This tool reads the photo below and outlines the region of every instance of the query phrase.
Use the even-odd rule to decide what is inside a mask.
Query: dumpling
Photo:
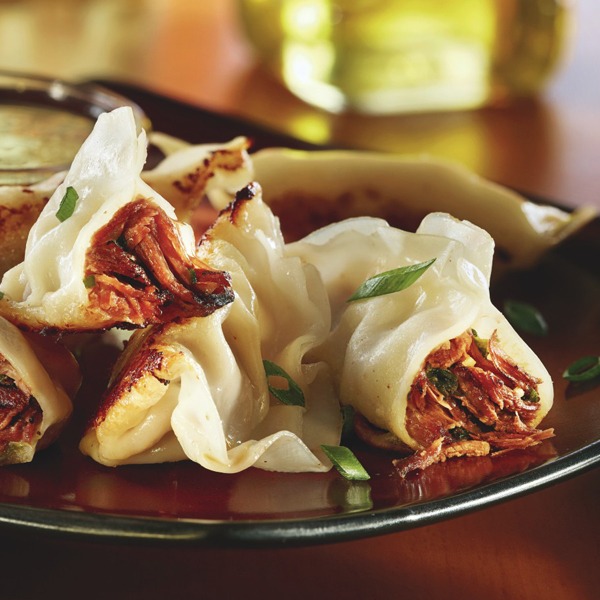
[[[341,431],[340,407],[331,382],[330,371],[324,363],[305,361],[306,354],[325,340],[331,326],[328,298],[316,269],[295,257],[287,257],[277,220],[261,199],[259,186],[253,184],[240,191],[233,205],[224,211],[199,245],[200,258],[230,273],[236,301],[204,318],[189,318],[135,332],[117,366],[109,390],[80,445],[82,451],[105,465],[190,459],[216,472],[238,472],[251,466],[278,471],[326,471],[332,466],[321,453],[320,444],[338,444]],[[301,389],[305,404],[283,404],[270,395],[269,384],[285,388],[287,384],[267,378],[264,360],[276,365]]]
[[[212,268],[196,257],[194,235],[190,226],[177,221],[173,207],[141,179],[140,175],[146,156],[146,140],[144,132],[137,136],[135,121],[130,108],[124,107],[100,115],[92,132],[76,156],[68,173],[46,205],[29,233],[23,261],[5,274],[0,285],[3,298],[0,302],[0,313],[25,329],[72,331],[102,330],[115,326],[131,328],[190,315],[206,315],[234,300],[227,274]]]
[[[178,219],[196,225],[203,212],[198,210],[204,198],[209,200],[207,208],[222,209],[233,200],[237,191],[252,181],[253,167],[247,151],[250,142],[241,136],[223,144],[207,144],[193,145],[159,132],[151,132],[151,142],[167,155],[153,169],[144,169],[140,177],[174,207]],[[67,172],[59,172],[40,182],[30,185],[0,185],[0,278],[9,269],[23,261],[28,233],[45,205],[64,179]],[[214,220],[214,211],[210,210],[209,221]],[[210,223],[202,222],[203,229]]]
[[[7,320],[0,318],[0,465],[30,462],[37,450],[45,447],[57,437],[72,412],[72,402],[59,379],[51,377],[34,350],[30,342],[18,329]],[[57,347],[53,350],[55,360],[57,354],[61,354],[61,349]],[[73,395],[77,386],[77,380],[70,390]],[[67,370],[76,368],[72,362],[67,365]]]
[[[180,220],[188,222],[192,219],[192,215],[205,197],[209,199],[211,205],[219,210],[224,208],[234,200],[236,192],[250,183],[253,179],[253,166],[248,153],[249,141],[243,137],[238,137],[224,144],[204,144],[192,145],[162,133],[156,132],[150,134],[150,141],[164,152],[166,156],[155,168],[143,171],[141,178],[173,205]]]
[[[553,432],[535,429],[552,405],[553,393],[551,378],[542,363],[490,301],[489,286],[494,243],[484,230],[445,214],[435,213],[426,217],[415,234],[397,230],[378,218],[356,218],[326,227],[287,247],[287,253],[316,265],[329,292],[334,322],[332,334],[315,355],[332,366],[341,401],[357,410],[357,433],[375,445],[418,453],[400,468],[405,471],[458,455],[480,455],[538,444]],[[415,283],[401,291],[350,302],[348,298],[367,279],[400,267],[425,263],[436,259]]]
[[[301,232],[295,239],[308,234],[316,228],[340,219],[365,215],[382,218],[413,232],[422,219],[431,212],[444,212],[482,227],[492,235],[497,245],[495,274],[499,268],[525,268],[532,265],[548,250],[581,228],[598,213],[593,206],[583,206],[570,213],[552,206],[532,203],[513,191],[483,179],[456,163],[427,156],[403,157],[367,151],[304,151],[276,148],[267,148],[252,154],[255,177],[262,185],[266,200],[281,220],[284,231]]]
[[[0,278],[9,269],[20,263],[24,257],[26,241],[30,230],[47,202],[58,186],[64,178],[65,173],[57,173],[51,177],[38,183],[26,186],[20,185],[0,185]]]

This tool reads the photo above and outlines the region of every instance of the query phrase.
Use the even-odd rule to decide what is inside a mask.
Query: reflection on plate
[[[462,458],[445,462],[401,480],[393,470],[390,455],[355,444],[351,445],[372,476],[370,482],[348,482],[334,472],[323,474],[286,474],[249,470],[232,476],[207,471],[193,463],[129,466],[112,469],[96,464],[76,451],[86,411],[82,409],[58,445],[39,454],[33,463],[0,468],[0,523],[98,538],[146,539],[203,544],[235,545],[296,544],[346,540],[411,528],[453,516],[541,488],[600,463],[600,387],[569,387],[560,375],[566,366],[581,355],[597,354],[600,329],[600,277],[592,259],[600,250],[600,222],[597,218],[562,246],[552,251],[535,269],[505,275],[495,282],[491,293],[498,307],[509,297],[535,304],[545,316],[551,332],[545,337],[525,339],[542,359],[555,381],[556,403],[543,425],[556,428],[557,437],[536,448],[485,459]],[[176,126],[169,128],[169,114],[196,126],[191,141],[220,141],[228,137],[227,127],[267,144],[273,136],[245,125],[144,92],[128,89],[127,93],[143,106],[158,129],[181,136]],[[93,403],[111,358],[108,354],[105,368],[94,362],[97,380],[81,391],[79,403]],[[225,131],[219,140],[211,135],[219,122]]]

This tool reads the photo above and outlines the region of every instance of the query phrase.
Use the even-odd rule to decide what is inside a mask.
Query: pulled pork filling
[[[175,224],[161,209],[147,200],[141,198],[121,209],[106,226],[96,233],[86,257],[85,285],[90,288],[89,298],[95,310],[118,320],[120,316],[126,316],[126,321],[118,324],[140,326],[186,316],[206,316],[232,301],[234,297],[228,273],[214,270],[197,258],[187,254]]]
[[[438,348],[427,357],[409,392],[406,419],[408,433],[418,442],[423,449],[408,457],[393,461],[401,476],[410,472],[453,457],[464,456],[485,456],[536,445],[553,435],[553,429],[539,430],[532,425],[539,409],[538,387],[541,382],[521,369],[500,349],[496,332],[487,340],[480,339],[474,331],[468,331]]]
[[[35,398],[18,387],[14,379],[7,375],[0,373],[0,465],[2,461],[2,457],[10,443],[20,442],[31,443],[39,434],[39,429],[42,419],[42,410]]]

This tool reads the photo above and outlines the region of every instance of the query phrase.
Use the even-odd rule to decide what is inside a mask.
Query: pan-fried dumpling
[[[236,192],[250,183],[253,178],[253,167],[248,153],[249,141],[243,137],[238,137],[224,144],[203,144],[193,145],[161,133],[150,133],[150,141],[164,152],[166,156],[155,168],[143,171],[141,178],[173,205],[180,220],[190,222],[193,213],[206,197],[212,206],[219,210],[224,208],[234,200]]]
[[[59,380],[51,377],[36,354],[31,344],[19,330],[7,320],[0,318],[0,465],[30,462],[33,458],[36,451],[48,445],[56,438],[72,411],[71,400]]]
[[[329,292],[335,324],[331,336],[317,354],[332,366],[342,403],[353,406],[359,415],[356,422],[358,434],[375,445],[418,452],[402,469],[409,470],[457,455],[480,455],[535,445],[553,433],[535,429],[552,405],[553,393],[551,378],[541,362],[490,301],[489,288],[494,242],[485,231],[467,222],[439,213],[426,216],[416,233],[409,233],[390,227],[384,220],[369,218],[357,218],[329,226],[287,247],[288,252],[316,265]],[[409,288],[384,295],[346,302],[356,289],[368,279],[397,268],[426,263],[435,258],[434,262]]]
[[[316,270],[296,257],[286,257],[278,222],[261,199],[258,186],[251,185],[240,192],[234,204],[222,213],[198,248],[202,259],[230,273],[236,297],[233,303],[207,317],[187,319],[151,327],[134,333],[118,364],[108,392],[80,446],[83,452],[106,465],[140,462],[156,462],[188,458],[215,472],[236,472],[251,466],[278,471],[328,471],[331,463],[321,455],[320,444],[339,444],[341,416],[327,366],[321,363],[308,363],[305,359],[308,352],[323,341],[329,333],[330,319],[327,295]],[[264,359],[282,369],[302,390],[306,405],[284,404],[270,396]],[[272,386],[286,390],[287,383],[270,379]]]
[[[237,191],[252,181],[253,167],[247,151],[249,143],[246,138],[238,137],[227,143],[193,145],[159,132],[151,132],[151,141],[167,156],[153,168],[142,171],[141,178],[174,207],[179,220],[196,225],[199,218],[204,216],[198,209],[204,198],[209,200],[207,208],[222,209],[233,200]],[[35,184],[27,185],[0,185],[0,279],[8,269],[23,261],[28,233],[47,202],[65,177],[66,172],[61,172]],[[210,215],[211,223],[214,218],[212,209]]]
[[[443,212],[474,223],[491,234],[497,246],[495,274],[501,268],[521,269],[535,264],[545,252],[575,233],[596,216],[597,210],[591,206],[582,206],[573,211],[564,211],[553,206],[532,203],[513,191],[483,179],[459,164],[425,155],[416,157],[385,154],[369,151],[304,151],[281,148],[267,148],[252,154],[255,177],[263,187],[265,198],[282,222],[284,229],[299,233],[295,240],[318,227],[345,218],[363,216],[381,217],[413,232],[424,217],[431,212]]]
[[[24,328],[35,330],[102,330],[114,326],[132,328],[189,315],[206,315],[231,301],[233,297],[227,275],[210,267],[195,256],[195,239],[190,227],[176,220],[173,207],[141,179],[140,175],[146,155],[146,139],[143,131],[138,137],[131,108],[124,107],[101,115],[88,139],[83,144],[66,176],[46,205],[29,233],[23,262],[6,273],[0,285],[3,298],[0,302],[0,313]]]
[[[65,173],[57,173],[49,178],[35,184],[25,186],[21,185],[0,185],[0,278],[9,269],[20,263],[24,257],[26,243],[29,232],[45,205],[60,183],[64,179]]]

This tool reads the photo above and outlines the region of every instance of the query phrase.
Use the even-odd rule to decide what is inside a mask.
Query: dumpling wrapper
[[[0,313],[25,328],[36,330],[102,330],[112,326],[137,327],[171,318],[178,314],[207,314],[233,299],[226,274],[215,271],[195,258],[195,238],[190,226],[177,221],[173,207],[140,178],[147,147],[145,132],[137,133],[133,113],[128,106],[100,115],[92,132],[81,147],[64,179],[45,206],[29,233],[23,261],[5,274],[0,285],[4,297],[0,304]],[[62,222],[56,215],[69,187],[79,195],[72,212]],[[163,315],[163,306],[170,306],[170,312]]]
[[[65,176],[65,172],[55,174],[47,179],[31,185],[0,185],[0,279],[7,270],[22,262],[24,256],[26,243],[29,232],[45,205]]]
[[[42,364],[28,341],[20,331],[8,321],[0,317],[0,371],[4,377],[0,385],[3,401],[0,410],[0,465],[30,462],[38,449],[42,449],[55,440],[72,412],[71,400],[59,381],[52,378]],[[13,396],[14,391],[23,395],[23,399],[32,397],[36,400],[29,400],[30,407],[21,407],[21,411],[16,410]],[[24,425],[22,420],[32,418],[32,424]],[[15,383],[8,385],[5,381],[6,376]]]
[[[323,341],[331,329],[328,299],[315,268],[294,257],[286,257],[278,221],[261,199],[258,186],[252,186],[241,191],[235,203],[221,215],[198,248],[203,259],[230,272],[236,301],[207,317],[188,319],[135,332],[118,364],[108,394],[80,445],[82,451],[105,465],[190,459],[213,471],[232,473],[254,466],[261,469],[294,472],[327,470],[332,466],[320,451],[320,444],[339,444],[342,418],[327,366],[321,363],[305,363],[306,353]],[[263,359],[270,360],[285,370],[304,391],[306,407],[281,404],[270,397]]]
[[[553,206],[533,203],[515,192],[486,180],[456,163],[427,156],[396,156],[364,151],[306,151],[270,148],[251,154],[256,177],[263,187],[265,199],[282,221],[284,231],[301,232],[297,239],[326,224],[357,216],[379,217],[413,232],[424,216],[432,212],[444,212],[473,223],[489,232],[496,242],[495,274],[500,267],[519,269],[534,265],[545,252],[579,230],[595,216],[597,211],[592,206],[580,207],[569,213]]]
[[[532,426],[537,425],[550,409],[553,401],[553,388],[550,376],[540,360],[515,331],[502,314],[492,304],[488,293],[494,246],[491,236],[475,225],[440,213],[432,213],[423,220],[415,234],[390,227],[384,220],[366,217],[351,219],[326,227],[287,247],[287,254],[300,257],[318,268],[329,294],[334,319],[332,335],[315,355],[332,366],[342,403],[351,405],[373,425],[394,435],[410,448],[419,449],[419,445],[407,431],[406,422],[407,400],[410,389],[427,356],[441,345],[471,329],[475,329],[480,337],[488,338],[496,331],[503,349],[523,370],[542,381],[539,387],[539,408]],[[414,284],[400,292],[348,303],[347,299],[368,278],[395,268],[427,261],[434,258],[435,262]]]
[[[194,211],[206,196],[212,206],[219,210],[224,208],[234,200],[236,192],[248,185],[253,179],[253,166],[248,153],[249,141],[243,137],[238,137],[226,143],[220,144],[191,144],[159,132],[149,133],[150,142],[158,147],[166,156],[152,169],[144,170],[142,174],[144,181],[165,198],[174,206],[178,218],[185,222],[190,222]]]
[[[153,169],[144,169],[140,177],[174,207],[178,220],[195,225],[198,218],[197,210],[206,196],[210,205],[220,210],[234,199],[235,193],[253,180],[253,170],[251,160],[247,152],[249,142],[241,136],[223,144],[205,144],[193,145],[159,132],[150,132],[150,141],[167,155]],[[23,261],[27,239],[30,230],[47,202],[65,177],[67,171],[58,173],[42,181],[29,185],[0,185],[0,278],[10,269]],[[211,210],[210,219],[214,218]]]

